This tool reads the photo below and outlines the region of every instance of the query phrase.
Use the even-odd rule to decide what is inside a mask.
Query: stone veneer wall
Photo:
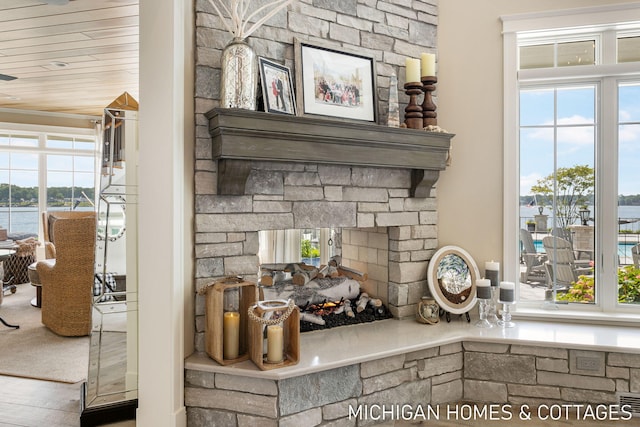
[[[409,198],[410,171],[403,170],[277,162],[253,162],[244,196],[197,195],[195,225],[196,284],[198,289],[222,277],[230,275],[242,275],[248,280],[257,281],[258,257],[258,230],[327,227],[379,229],[386,228],[388,232],[387,246],[388,288],[384,297],[393,316],[402,318],[414,316],[421,297],[428,291],[426,277],[427,265],[437,246],[437,218],[435,198]],[[204,296],[196,295],[196,350],[204,352]],[[356,236],[351,229],[347,236]]]
[[[389,276],[388,271],[389,249],[389,242],[388,231],[386,227],[374,228],[346,229],[342,230],[342,263],[345,265],[368,274],[368,279],[361,286],[361,291],[366,292],[372,297],[380,298],[386,306],[388,303],[388,286]]]
[[[226,374],[187,370],[186,377],[185,399],[189,427],[217,425],[245,427],[252,426],[353,426],[374,425],[373,421],[349,420],[349,406],[409,404],[414,407],[467,401],[494,404],[509,403],[513,405],[527,404],[532,407],[539,404],[570,403],[608,404],[616,403],[616,392],[640,392],[640,355],[632,354],[519,345],[466,342],[452,344],[282,380],[257,379]],[[588,370],[578,368],[579,358],[589,358]]]

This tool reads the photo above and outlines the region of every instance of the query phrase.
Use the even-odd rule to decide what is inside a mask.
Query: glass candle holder
[[[483,328],[490,328],[494,325],[488,320],[488,316],[489,310],[491,306],[491,299],[492,295],[491,288],[491,280],[482,278],[476,281],[476,288],[479,310],[479,320],[475,324],[476,327]]]
[[[515,323],[511,321],[511,314],[510,310],[511,305],[515,304],[515,284],[511,282],[501,282],[499,289],[499,301],[503,306],[502,314],[502,318],[498,321],[498,325],[504,328],[510,328],[515,326]]]

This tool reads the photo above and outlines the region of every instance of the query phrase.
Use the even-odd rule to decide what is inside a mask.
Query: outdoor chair
[[[593,274],[593,270],[588,261],[576,260],[574,251],[570,242],[564,239],[554,236],[547,236],[543,238],[543,244],[548,259],[545,263],[548,287],[553,290],[562,291],[566,291],[571,285],[577,281],[580,275],[589,275]]]
[[[521,273],[521,281],[526,283],[533,282],[544,282],[546,277],[546,272],[544,264],[547,259],[546,254],[537,252],[531,233],[525,229],[520,229],[520,239],[522,246],[521,253],[522,261],[524,262],[526,270]]]
[[[91,329],[92,293],[94,278],[95,245],[96,233],[96,217],[94,212],[79,212],[71,217],[51,212],[48,214],[50,239],[54,241],[55,251],[55,263],[41,261],[37,263],[36,268],[42,287],[42,323],[58,335],[67,336],[81,336],[88,335]]]

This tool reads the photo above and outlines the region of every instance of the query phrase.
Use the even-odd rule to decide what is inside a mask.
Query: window
[[[575,13],[553,17],[554,26],[549,28],[549,13],[516,17],[504,17],[505,77],[505,204],[504,278],[518,283],[518,310],[532,313],[539,309],[553,309],[544,315],[575,315],[579,312],[625,313],[640,312],[640,241],[640,123],[640,32],[640,12],[620,5],[579,10]]]
[[[0,226],[7,229],[9,233],[28,234],[38,234],[40,225],[40,212],[47,210],[93,210],[97,147],[92,130],[71,130],[64,134],[42,132],[26,130],[6,130],[0,130]]]

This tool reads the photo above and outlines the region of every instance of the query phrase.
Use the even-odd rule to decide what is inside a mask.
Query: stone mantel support
[[[430,191],[437,180],[440,171],[445,169],[451,140],[454,134],[422,131],[410,129],[388,127],[372,124],[275,114],[245,110],[216,108],[205,114],[209,121],[209,131],[212,138],[213,159],[218,162],[218,195],[243,195],[246,181],[250,171],[250,160],[297,162],[408,169],[412,171],[411,197],[429,197]]]

